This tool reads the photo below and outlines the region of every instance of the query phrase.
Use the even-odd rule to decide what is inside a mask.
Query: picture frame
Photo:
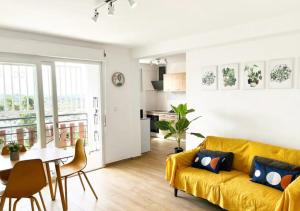
[[[213,65],[209,66],[205,66],[201,68],[200,79],[200,85],[202,90],[217,90],[218,84],[218,66],[216,65]]]
[[[231,63],[233,64],[228,64],[220,65],[219,68],[219,88],[222,90],[235,90],[239,89],[239,74],[240,64],[238,63]]]
[[[266,66],[266,62],[264,61],[248,61],[250,62],[246,62],[243,64],[243,68],[241,68],[242,81],[243,85],[243,89],[250,90],[264,89],[265,88]]]
[[[268,68],[268,77],[267,75],[268,83],[268,88],[275,89],[288,89],[293,88],[294,82],[295,63],[295,59],[293,58],[284,58],[282,59],[274,59],[269,61]]]

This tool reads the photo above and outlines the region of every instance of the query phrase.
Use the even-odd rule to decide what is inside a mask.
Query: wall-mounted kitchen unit
[[[185,92],[186,90],[186,73],[173,73],[169,74],[165,74],[164,77],[164,91],[169,92]]]

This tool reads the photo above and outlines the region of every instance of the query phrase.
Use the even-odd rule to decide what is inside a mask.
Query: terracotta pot
[[[15,161],[19,160],[19,151],[15,152],[10,152],[10,159],[11,161]]]

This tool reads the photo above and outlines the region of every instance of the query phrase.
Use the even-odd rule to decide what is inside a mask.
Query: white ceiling
[[[108,17],[106,8],[101,9],[99,21],[95,24],[91,19],[93,9],[96,4],[96,0],[0,0],[0,27],[21,30],[23,30],[92,41],[119,44],[134,47],[146,45],[166,40],[170,40],[198,33],[221,29],[231,26],[250,22],[282,15],[299,10],[300,0],[192,0],[135,0],[139,3],[135,9],[130,8],[127,0],[119,0],[116,4],[116,14]]]

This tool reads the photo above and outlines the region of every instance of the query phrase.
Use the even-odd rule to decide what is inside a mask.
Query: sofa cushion
[[[251,181],[269,186],[277,189],[283,191],[291,182],[297,178],[300,173],[299,171],[294,171],[276,168],[268,165],[266,165],[256,160],[255,162],[254,160],[254,174],[251,180]]]
[[[205,169],[212,172],[217,173],[221,170],[222,163],[226,160],[226,155],[217,155],[210,153],[206,153],[202,151],[198,152],[192,164],[192,167],[197,168]]]
[[[225,161],[224,159],[221,165],[220,170],[229,171],[231,171],[234,158],[234,154],[231,152],[216,151],[204,149],[200,151],[202,153],[209,156],[211,155],[217,157],[225,157]]]
[[[250,177],[252,178],[254,174],[255,170],[255,164],[254,166],[255,161],[257,161],[262,164],[279,169],[282,169],[290,171],[300,171],[300,167],[295,165],[294,165],[284,162],[273,159],[257,156],[255,156],[253,160],[249,174]]]
[[[242,174],[237,177],[231,178],[233,179],[228,180],[220,185],[220,206],[228,210],[243,211],[247,210],[248,211],[274,211],[276,204],[279,200],[282,195],[282,192],[278,190],[256,183],[251,182],[249,176],[246,174]]]
[[[218,174],[202,169],[192,168],[194,167],[188,167],[180,170],[176,172],[175,183],[175,187],[180,190],[184,191],[198,197],[204,198],[211,202],[215,204],[219,204],[220,184],[225,182],[243,173],[233,170],[229,172],[225,171],[222,171]]]

